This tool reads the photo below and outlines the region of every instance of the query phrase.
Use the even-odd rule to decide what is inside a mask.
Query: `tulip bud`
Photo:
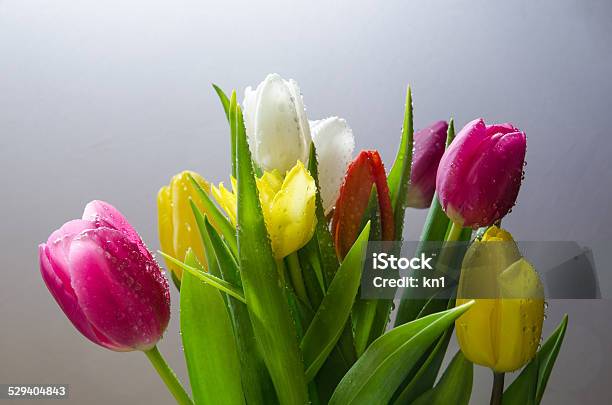
[[[47,242],[39,246],[40,268],[45,284],[63,311],[76,328],[91,341],[114,351],[148,350],[154,347],[167,327],[170,315],[170,296],[167,280],[137,233],[118,210],[103,201],[93,201],[86,206],[83,219],[69,221],[51,235]]]
[[[447,134],[448,124],[444,121],[439,121],[427,127],[414,133],[414,149],[413,154],[409,188],[407,198],[407,205],[414,208],[426,208],[430,206],[435,191],[436,175],[439,163],[445,149],[445,143]]]
[[[157,199],[159,236],[162,251],[171,256],[183,260],[188,249],[191,248],[201,264],[206,263],[203,244],[199,230],[189,202],[190,197],[202,213],[206,212],[189,177],[189,174],[195,179],[205,192],[210,192],[210,186],[203,178],[196,173],[188,171],[183,171],[172,178],[169,186],[164,186],[159,190]],[[180,281],[182,276],[182,269],[171,262],[166,261],[167,267],[172,273],[176,280]]]
[[[482,119],[476,119],[465,126],[457,135],[442,157],[437,171],[436,188],[441,205],[449,218],[459,225],[475,228],[489,226],[506,215],[515,203],[521,185],[526,147],[526,137],[524,133],[509,124],[486,125]]]
[[[487,230],[480,241],[475,240],[466,253],[463,261],[460,281],[457,293],[456,305],[460,305],[476,297],[474,305],[456,321],[456,332],[459,345],[465,356],[474,363],[488,367],[497,372],[508,372],[518,370],[535,356],[540,340],[544,315],[544,298],[543,287],[537,273],[530,263],[520,256],[517,246],[508,232],[494,226]]]
[[[310,130],[298,84],[292,80],[286,81],[277,74],[270,74],[253,91],[251,87],[246,87],[243,108],[245,127],[254,161],[265,171],[277,170],[281,173],[288,172],[298,161],[307,162],[311,140]]]
[[[389,241],[394,239],[394,220],[391,199],[384,166],[378,152],[374,150],[361,151],[349,166],[341,188],[332,220],[331,232],[334,239],[337,254],[339,258],[343,259],[357,239],[361,231],[363,215],[366,213],[373,185],[376,187],[378,208],[380,213],[381,229],[381,240]]]

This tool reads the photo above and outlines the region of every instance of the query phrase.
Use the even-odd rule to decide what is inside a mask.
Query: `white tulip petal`
[[[275,169],[283,173],[292,168],[297,160],[306,161],[310,140],[310,135],[302,99],[296,83],[286,81],[276,74],[270,74],[257,88],[255,92],[249,89],[245,92],[244,107],[248,112],[245,116],[245,126],[255,161],[263,170],[270,171]]]
[[[309,122],[306,115],[306,109],[303,102],[303,98],[299,86],[295,80],[290,79],[287,83],[293,98],[295,100],[296,110],[298,117],[298,121],[302,135],[301,139],[302,157],[300,160],[304,163],[307,162],[309,153],[310,145],[312,141]]]
[[[345,120],[337,117],[332,117],[321,120],[310,122],[312,137],[317,153],[319,181],[322,201],[326,214],[332,209],[338,197],[340,187],[344,179],[347,168],[352,159],[352,155],[355,147],[355,143],[352,131]]]
[[[257,91],[259,88],[254,91],[250,86],[245,89],[245,94],[243,102],[243,117],[247,136],[252,154],[255,155],[257,154],[257,143],[255,137],[254,122],[254,118],[257,100]]]

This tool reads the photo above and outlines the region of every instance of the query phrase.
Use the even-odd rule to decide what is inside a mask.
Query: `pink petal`
[[[479,118],[468,123],[457,135],[442,157],[438,167],[436,179],[436,189],[442,206],[449,216],[452,216],[452,210],[449,210],[449,202],[452,206],[455,201],[461,201],[465,192],[463,181],[470,167],[473,158],[478,152],[482,142],[488,139],[486,132],[486,127],[483,119]],[[455,221],[461,222],[461,218],[450,218]]]
[[[169,321],[170,300],[168,284],[157,264],[148,256],[142,253],[140,246],[117,230],[107,228],[86,231],[73,241],[70,250],[69,259],[72,284],[80,306],[89,321],[99,330],[126,350],[132,349],[143,350],[150,349],[159,340]]]
[[[67,273],[62,269],[53,263],[49,255],[48,245],[42,244],[39,247],[39,254],[40,268],[43,279],[47,287],[58,304],[67,317],[79,332],[93,342],[102,346],[116,351],[118,347],[104,336],[91,325],[79,306],[76,296],[70,284],[69,280],[66,280]]]
[[[82,218],[94,222],[97,226],[95,227],[106,227],[115,229],[126,235],[132,242],[138,245],[141,252],[150,258],[152,258],[151,254],[148,250],[137,232],[119,210],[110,204],[100,200],[94,200],[86,205]]]

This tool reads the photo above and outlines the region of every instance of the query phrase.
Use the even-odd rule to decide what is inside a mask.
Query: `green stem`
[[[447,233],[445,238],[445,242],[454,242],[459,240],[463,227],[455,222],[451,222],[451,226]]]
[[[151,349],[144,352],[164,382],[171,393],[179,405],[193,405],[192,401],[182,386],[173,370],[169,367],[156,346]]]
[[[504,384],[504,378],[505,374],[503,372],[499,373],[494,371],[494,377],[491,396],[490,405],[501,405],[502,401],[503,392]]]
[[[437,262],[438,264],[450,266],[453,258],[452,253],[454,250],[449,246],[449,242],[455,242],[459,241],[462,231],[462,226],[454,222],[450,222],[450,227],[447,231],[445,236],[440,255]]]
[[[296,294],[305,304],[310,304],[302,275],[302,271],[296,251],[287,256],[287,261],[289,272],[290,278]]]
[[[280,260],[276,260],[277,269],[282,285],[285,286],[285,282],[287,270],[285,263],[283,259],[278,259]]]

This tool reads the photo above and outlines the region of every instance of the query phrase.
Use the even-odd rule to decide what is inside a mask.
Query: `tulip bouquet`
[[[525,134],[510,124],[486,125],[481,118],[468,123],[455,137],[453,122],[438,122],[423,130],[413,132],[412,97],[408,88],[401,139],[395,160],[387,173],[377,150],[360,151],[353,159],[354,137],[346,121],[337,117],[308,122],[298,84],[270,74],[256,89],[247,88],[241,107],[234,92],[229,97],[215,85],[229,125],[232,171],[228,184],[211,184],[195,172],[183,171],[158,192],[160,250],[180,297],[180,330],[191,391],[190,396],[155,347],[170,319],[170,287],[156,260],[123,215],[108,203],[95,200],[86,206],[82,219],[66,223],[39,247],[40,267],[46,285],[68,318],[86,338],[113,351],[143,350],[179,404],[425,404],[468,404],[471,395],[473,364],[489,367],[495,373],[491,403],[539,404],[563,339],[567,320],[540,346],[544,309],[543,289],[535,269],[520,253],[510,234],[499,225],[516,201],[522,179],[526,145]],[[401,241],[406,208],[430,208],[420,240],[443,242],[438,262],[451,259],[463,262],[459,285],[451,297],[413,297],[406,289],[392,323],[393,299],[363,299],[359,291],[368,241]],[[471,299],[470,282],[487,279],[495,284],[495,297]],[[461,348],[443,373],[439,373],[454,328]],[[453,258],[443,247],[458,241],[470,246],[463,256]],[[510,385],[504,388],[503,373],[523,369]],[[484,248],[495,241],[503,244],[497,249]]]

